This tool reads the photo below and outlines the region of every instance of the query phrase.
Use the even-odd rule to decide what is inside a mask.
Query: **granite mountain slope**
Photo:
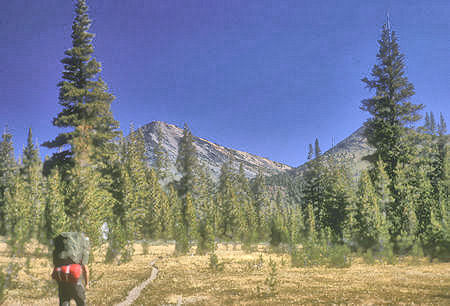
[[[227,161],[231,158],[233,168],[237,170],[242,162],[246,176],[252,178],[256,176],[260,169],[264,175],[269,176],[282,173],[292,169],[290,166],[245,152],[236,150],[219,145],[202,138],[194,136],[193,138],[195,147],[196,147],[199,161],[208,172],[213,179],[217,180],[223,163]],[[162,146],[167,154],[169,171],[175,179],[179,178],[179,173],[176,169],[175,164],[177,158],[179,142],[183,135],[183,129],[171,124],[159,121],[155,121],[143,126],[137,130],[143,133],[148,158],[150,164],[154,164],[155,160],[154,150],[157,145],[158,133],[158,128],[161,132],[162,138]]]

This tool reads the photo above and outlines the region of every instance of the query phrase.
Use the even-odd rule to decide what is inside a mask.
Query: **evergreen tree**
[[[83,167],[88,165],[103,168],[106,159],[114,153],[112,149],[113,145],[111,141],[119,135],[118,124],[114,119],[110,110],[110,105],[114,98],[107,90],[106,84],[98,75],[102,66],[91,56],[94,51],[92,41],[94,34],[88,32],[91,22],[87,14],[88,8],[85,0],[77,0],[75,11],[76,15],[72,27],[72,48],[65,51],[66,57],[61,61],[64,66],[63,79],[58,85],[59,89],[59,103],[63,109],[53,120],[53,125],[60,128],[69,129],[69,131],[61,133],[53,140],[43,143],[46,148],[64,148],[59,152],[54,154],[46,163],[47,172],[57,164],[65,176],[74,165],[74,159],[78,159],[78,163]]]
[[[147,173],[147,181],[149,186],[148,195],[146,200],[147,206],[147,214],[146,231],[149,235],[150,238],[155,239],[160,237],[162,233],[162,226],[161,220],[163,196],[163,192],[162,188],[159,183],[158,177],[156,172],[154,169],[150,169]]]
[[[201,219],[199,223],[198,236],[199,237],[198,242],[197,253],[201,255],[205,254],[209,252],[214,252],[215,248],[215,239],[214,230],[212,225],[213,221],[211,217],[211,216],[206,215]]]
[[[430,120],[430,116],[428,112],[426,112],[425,117],[424,131],[429,133],[431,130],[430,125],[431,127]]]
[[[91,248],[95,250],[101,245],[102,241],[101,233],[103,224],[111,218],[112,209],[115,205],[115,201],[110,192],[101,187],[101,175],[93,169],[89,167],[82,167],[76,163],[69,173],[69,178],[65,194],[65,210],[70,222],[69,228],[71,231],[84,232],[89,237],[91,244]]]
[[[353,231],[353,236],[357,246],[364,250],[373,249],[378,249],[386,243],[386,241],[382,241],[386,232],[386,221],[384,217],[384,214],[380,207],[376,190],[372,184],[369,174],[365,170],[360,177],[356,200],[355,221]]]
[[[440,113],[440,120],[438,126],[438,135],[441,136],[445,136],[447,133],[447,126],[444,118],[442,113]]]
[[[266,213],[268,209],[268,205],[266,189],[265,180],[264,176],[260,170],[257,175],[254,179],[252,185],[252,202],[254,206],[255,213],[256,219],[256,231],[258,235],[258,239],[262,241],[266,240],[268,236],[269,232],[269,226]]]
[[[6,127],[2,135],[2,139],[0,142],[0,235],[4,235],[6,232],[6,222],[5,218],[6,200],[6,194],[7,190],[11,188],[14,182],[15,173],[17,169],[17,164],[15,160],[14,153],[12,138],[12,133],[11,135]]]
[[[406,125],[414,122],[421,118],[416,113],[424,107],[421,104],[417,105],[410,102],[409,100],[414,94],[414,86],[410,83],[405,75],[404,55],[400,53],[396,35],[391,29],[388,21],[383,27],[377,57],[378,63],[374,65],[371,73],[372,79],[365,77],[362,80],[370,90],[375,89],[375,95],[371,98],[366,99],[362,101],[361,109],[368,112],[371,116],[365,123],[366,130],[365,131],[369,144],[376,148],[376,152],[368,159],[375,165],[379,158],[386,164],[386,171],[393,182],[395,176],[394,172],[397,166],[400,162],[407,163],[407,157],[408,147],[403,143],[401,139],[406,133]]]
[[[317,137],[315,140],[314,150],[314,154],[315,158],[318,158],[322,153],[319,145],[319,141]]]
[[[32,132],[31,127],[28,132],[27,143],[27,144],[23,151],[22,160],[21,174],[24,176],[27,181],[30,181],[30,176],[31,176],[30,172],[35,168],[41,168],[41,161],[39,155],[38,149],[36,147],[33,143],[32,138]]]
[[[348,216],[348,211],[351,204],[352,185],[348,169],[343,165],[339,164],[339,161],[335,160],[329,160],[329,171],[327,175],[327,184],[325,202],[324,206],[326,218],[325,226],[330,228],[332,232],[332,237],[335,242],[342,242],[343,238],[344,230]]]
[[[238,235],[240,210],[235,187],[233,174],[231,170],[231,161],[223,163],[219,179],[218,193],[217,193],[219,212],[219,225],[221,237],[227,240],[236,240]]]
[[[304,218],[302,210],[300,206],[295,206],[291,204],[288,209],[287,220],[287,228],[289,236],[288,241],[292,250],[297,244],[301,243],[304,238],[306,230],[304,222]]]
[[[437,131],[437,128],[435,118],[433,112],[430,112],[429,118],[430,122],[430,131],[432,135],[435,135]]]
[[[287,220],[285,204],[280,191],[278,191],[274,203],[271,213],[270,220],[270,241],[269,241],[272,246],[277,247],[282,243],[289,243],[289,235],[287,225]]]
[[[8,244],[9,245],[13,255],[23,256],[25,252],[25,244],[29,241],[31,232],[30,230],[33,226],[33,206],[28,201],[28,193],[27,186],[24,180],[18,174],[13,177],[11,185],[5,193],[5,224],[7,236],[9,237]]]
[[[237,202],[240,206],[239,221],[239,233],[240,239],[243,243],[243,248],[247,250],[251,250],[251,245],[256,242],[257,238],[257,220],[256,216],[255,207],[252,201],[251,190],[249,182],[245,174],[244,167],[242,163],[240,163],[239,171],[237,176],[236,183],[236,188]]]
[[[428,226],[420,236],[426,252],[430,257],[431,259],[436,258],[447,261],[450,261],[450,198],[449,194],[450,186],[450,157],[448,153],[448,147],[447,145],[445,157],[443,164],[442,178],[439,182],[438,193],[438,201],[430,209],[430,216]]]
[[[170,237],[174,239],[176,238],[176,227],[177,221],[178,223],[180,219],[179,217],[180,211],[180,207],[178,194],[173,185],[169,185],[169,188],[167,196],[168,197],[168,201],[171,211],[170,210],[172,223],[171,235]]]
[[[64,205],[64,197],[63,188],[59,173],[55,168],[46,179],[45,210],[44,217],[45,215],[45,231],[48,241],[54,238],[59,234],[68,230],[70,222],[65,212]]]
[[[184,199],[178,202],[179,205],[176,211],[175,224],[175,228],[174,230],[176,243],[175,250],[177,254],[183,254],[187,253],[190,249],[191,245],[191,241],[197,237],[197,222],[194,208],[191,195],[187,193]]]
[[[307,154],[307,159],[310,160],[314,157],[313,156],[314,153],[312,144],[309,144],[308,155]]]
[[[131,125],[129,138],[121,140],[121,149],[118,162],[119,168],[114,205],[108,223],[111,230],[108,236],[108,240],[109,246],[107,260],[111,262],[120,254],[124,257],[120,261],[127,261],[134,251],[132,243],[135,239],[142,239],[145,234],[149,235],[149,229],[148,225],[149,215],[148,211],[151,209],[147,205],[153,205],[150,195],[153,189],[147,176],[147,167],[145,159],[145,149],[142,132],[136,131]]]
[[[160,207],[159,221],[160,229],[160,236],[163,240],[167,240],[172,238],[173,236],[173,223],[172,204],[170,198],[165,192],[161,192]]]
[[[382,246],[386,245],[390,239],[390,235],[395,236],[396,234],[395,225],[398,219],[397,214],[397,209],[390,189],[391,183],[390,179],[387,174],[385,170],[385,165],[380,159],[377,163],[377,167],[375,171],[375,176],[373,184],[376,192],[378,204],[382,219],[385,225],[382,230],[383,237],[381,237],[382,241],[381,240]]]
[[[22,163],[20,166],[20,179],[23,180],[24,187],[26,192],[24,196],[27,200],[30,206],[31,206],[33,219],[29,231],[30,238],[33,237],[42,241],[46,239],[45,233],[43,230],[45,221],[44,214],[45,209],[44,190],[44,183],[42,175],[42,165],[37,148],[35,146],[32,141],[32,132],[30,128],[28,132],[27,144],[23,150],[22,157]]]
[[[185,123],[183,134],[179,144],[179,150],[176,163],[178,171],[183,175],[177,185],[178,192],[180,200],[178,211],[175,220],[175,229],[174,233],[176,237],[177,244],[176,249],[176,253],[186,253],[190,248],[190,242],[197,237],[197,214],[195,201],[199,199],[199,187],[199,176],[200,178],[199,164],[195,147],[193,141],[193,137],[189,127]]]
[[[185,124],[183,132],[183,136],[180,141],[179,146],[179,150],[176,163],[178,171],[180,172],[182,176],[179,182],[178,187],[179,194],[181,198],[185,197],[187,193],[194,194],[197,178],[198,170],[198,163],[196,150],[193,141],[193,137],[189,127]]]
[[[32,142],[32,135],[30,130],[28,136],[28,141],[27,145],[24,149],[20,171],[15,173],[12,183],[6,191],[5,198],[6,214],[5,221],[11,240],[11,248],[23,254],[24,243],[32,238],[36,238],[42,241],[46,238],[43,234],[44,222],[43,213],[45,208],[43,194],[43,183],[41,173],[41,164],[38,153]]]
[[[316,219],[314,209],[312,204],[310,202],[307,206],[307,229],[308,237],[310,241],[316,241],[318,237],[319,234],[317,229],[316,226]]]

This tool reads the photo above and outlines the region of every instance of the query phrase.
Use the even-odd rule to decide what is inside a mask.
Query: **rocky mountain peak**
[[[242,162],[244,170],[247,177],[252,178],[256,176],[260,169],[264,175],[272,175],[282,173],[292,169],[291,167],[262,157],[245,152],[228,148],[199,137],[193,136],[194,145],[197,151],[199,161],[206,169],[214,179],[218,179],[220,172],[223,163],[228,161],[231,157],[233,168],[237,170]],[[152,165],[155,161],[153,152],[158,142],[158,128],[161,132],[162,138],[162,148],[166,151],[169,163],[169,169],[176,179],[180,176],[176,169],[175,164],[178,153],[178,145],[183,135],[183,129],[171,124],[159,121],[154,121],[138,129],[143,133],[145,143],[149,160]]]

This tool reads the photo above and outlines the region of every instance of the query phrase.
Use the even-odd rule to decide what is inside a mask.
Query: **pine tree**
[[[231,162],[229,161],[222,164],[217,195],[219,211],[219,220],[220,236],[227,240],[236,240],[238,235],[239,225],[238,227],[240,213],[239,208],[239,204],[237,200],[237,196],[236,189],[234,185],[234,176],[231,170]]]
[[[425,117],[425,123],[423,128],[425,132],[426,132],[430,133],[431,129],[430,127],[431,125],[430,120],[430,116],[428,112],[426,112]]]
[[[315,158],[318,158],[322,153],[319,145],[319,141],[317,137],[315,140],[314,150],[314,154]]]
[[[82,166],[92,166],[104,168],[106,160],[114,153],[112,149],[114,145],[111,141],[121,134],[117,131],[118,122],[114,120],[110,108],[112,102],[114,98],[107,90],[106,84],[98,75],[102,66],[91,56],[94,51],[92,41],[94,34],[88,32],[91,22],[87,14],[88,8],[85,0],[77,0],[75,11],[76,15],[72,27],[72,48],[65,51],[66,57],[61,61],[64,66],[63,79],[58,85],[59,89],[59,103],[63,109],[53,120],[53,126],[71,130],[59,134],[54,140],[46,142],[42,145],[49,148],[64,148],[64,150],[54,154],[46,163],[47,172],[57,164],[64,175],[74,166],[74,158]]]
[[[173,236],[173,222],[174,222],[173,218],[171,202],[170,198],[165,192],[161,192],[160,207],[160,213],[159,217],[160,231],[161,231],[160,236],[163,240],[167,240],[172,238]]]
[[[11,188],[14,182],[14,178],[17,168],[17,164],[15,160],[14,153],[12,138],[13,136],[9,132],[6,127],[2,135],[2,139],[0,143],[0,235],[4,235],[6,232],[6,222],[5,218],[6,202],[6,194],[7,190]]]
[[[25,195],[32,211],[32,223],[29,229],[30,233],[30,238],[32,237],[37,239],[42,242],[46,241],[46,236],[43,230],[45,227],[45,220],[44,215],[45,207],[44,184],[44,180],[42,174],[42,167],[39,155],[36,149],[33,152],[32,148],[34,148],[31,142],[31,136],[27,145],[28,146],[24,149],[23,156],[23,164],[21,169],[24,170],[20,180],[24,180],[26,194]]]
[[[59,173],[55,168],[46,179],[45,210],[44,217],[45,215],[45,230],[48,242],[59,234],[68,230],[70,222],[65,212],[64,205],[63,183],[60,178]]]
[[[376,191],[366,170],[360,176],[356,200],[355,211],[355,220],[353,232],[353,236],[357,246],[365,250],[376,248],[380,246],[381,227],[383,226],[383,213],[380,208]]]
[[[214,230],[212,224],[212,220],[210,216],[205,216],[204,218],[200,220],[199,225],[198,235],[199,239],[198,243],[197,252],[198,254],[203,255],[209,252],[214,252],[215,248],[215,239]]]
[[[314,157],[313,156],[314,153],[312,144],[309,144],[308,155],[307,154],[307,159],[310,160]]]
[[[343,236],[343,232],[347,218],[348,208],[350,204],[350,195],[352,192],[350,177],[346,168],[340,164],[339,160],[328,158],[321,161],[322,165],[319,172],[318,185],[319,185],[316,206],[318,210],[318,217],[317,221],[321,228],[329,228],[331,231],[333,242],[342,242]],[[309,197],[312,199],[315,197]]]
[[[176,243],[175,250],[177,254],[183,254],[187,253],[190,249],[191,245],[191,241],[197,237],[197,222],[194,208],[191,195],[187,193],[184,199],[178,202],[178,206],[176,209],[175,222],[175,226],[174,231]]]
[[[440,113],[440,120],[438,126],[438,135],[441,136],[445,136],[447,133],[447,126],[444,117],[442,113]]]
[[[197,237],[197,214],[196,207],[198,206],[195,202],[199,196],[199,180],[200,174],[196,151],[193,141],[193,137],[189,127],[185,123],[183,134],[179,144],[179,150],[176,165],[178,170],[182,176],[177,185],[178,192],[180,200],[178,211],[175,220],[175,234],[178,247],[176,246],[177,253],[186,253],[190,248],[190,242]]]
[[[44,228],[44,212],[45,206],[43,192],[43,182],[41,172],[41,162],[37,151],[32,142],[32,134],[30,128],[29,132],[27,145],[24,149],[19,172],[16,172],[13,183],[6,192],[6,225],[9,229],[9,233],[12,241],[11,246],[22,254],[25,241],[29,241],[32,238],[36,238],[41,241],[45,241]]]
[[[269,241],[272,246],[277,247],[282,243],[289,243],[289,235],[287,225],[287,220],[285,204],[280,191],[278,191],[275,199],[271,213],[270,220],[270,241]]]
[[[255,213],[256,219],[256,231],[258,235],[258,239],[262,241],[266,240],[268,236],[269,232],[269,226],[267,218],[268,203],[267,198],[265,180],[264,176],[260,170],[257,175],[253,180],[252,187],[252,202],[254,206]]]
[[[69,179],[65,193],[65,209],[70,221],[70,231],[84,232],[89,237],[91,244],[91,248],[94,250],[100,246],[102,242],[101,232],[103,224],[111,219],[112,209],[115,205],[115,200],[110,193],[101,186],[101,175],[93,169],[76,164],[69,172],[70,181]]]
[[[41,168],[41,161],[40,159],[38,150],[34,144],[32,139],[33,137],[31,127],[28,132],[27,143],[27,144],[23,151],[22,157],[22,161],[21,174],[25,177],[27,181],[30,181],[30,172],[35,168]]]
[[[147,173],[148,168],[145,159],[145,149],[142,132],[135,131],[133,126],[130,126],[130,134],[128,138],[121,141],[121,150],[119,156],[119,172],[117,180],[116,192],[114,204],[108,223],[111,229],[108,239],[109,246],[107,260],[111,262],[120,254],[124,257],[120,261],[127,261],[134,251],[131,241],[138,239],[142,239],[145,235],[149,236],[150,229],[148,225],[149,213],[151,209],[148,205],[153,205],[152,199],[150,199],[153,189]]]
[[[414,94],[414,87],[404,75],[405,73],[404,55],[400,53],[396,35],[391,29],[388,21],[383,27],[377,57],[378,63],[374,65],[371,73],[372,79],[365,77],[362,80],[370,90],[375,89],[375,95],[371,98],[366,99],[362,101],[361,109],[368,112],[371,116],[365,123],[366,130],[365,131],[369,144],[376,148],[376,152],[369,159],[375,167],[379,158],[386,164],[386,171],[393,182],[395,176],[394,172],[397,166],[400,162],[407,163],[407,157],[408,147],[400,140],[406,133],[406,125],[417,121],[421,117],[416,113],[424,107],[421,104],[417,105],[410,102],[409,100]]]
[[[435,118],[433,112],[430,112],[429,118],[430,120],[430,131],[432,135],[435,135],[437,132],[437,128]]]
[[[302,210],[300,206],[295,206],[291,203],[288,211],[287,217],[288,217],[287,223],[287,227],[289,235],[289,239],[288,241],[292,250],[297,244],[301,243],[304,238],[306,230],[304,222],[304,218]]]
[[[178,187],[179,194],[181,198],[185,197],[187,193],[194,194],[197,178],[198,170],[198,163],[196,150],[193,141],[193,137],[189,127],[185,124],[183,132],[183,136],[180,141],[179,146],[179,150],[177,158],[176,165],[178,170],[182,176],[179,182]]]
[[[319,234],[316,227],[316,219],[314,209],[312,204],[310,202],[307,206],[307,229],[308,237],[310,241],[316,241],[318,237],[318,233]]]
[[[450,156],[448,153],[448,146],[446,146],[445,158],[443,164],[442,178],[439,182],[438,193],[438,201],[430,209],[430,216],[428,226],[420,236],[426,252],[430,257],[431,259],[436,258],[446,261],[450,261],[450,197],[449,193],[450,187]]]
[[[149,235],[150,238],[155,239],[160,237],[162,233],[162,226],[161,220],[163,196],[163,190],[159,182],[157,174],[154,169],[150,169],[147,173],[147,181],[149,185],[148,196],[146,200],[147,204],[147,214],[146,231]]]
[[[393,196],[390,189],[391,183],[390,179],[387,174],[385,170],[385,165],[380,159],[377,163],[377,167],[375,171],[375,178],[373,183],[376,193],[378,202],[378,206],[380,211],[381,216],[380,216],[383,225],[380,232],[381,236],[379,240],[382,247],[386,247],[390,241],[390,235],[395,236],[396,234],[394,224],[396,224],[396,208]]]
[[[189,192],[186,196],[185,200],[183,203],[183,214],[185,225],[189,240],[191,241],[197,238],[197,228],[198,228],[196,212],[193,201],[192,197]]]
[[[169,206],[170,206],[171,212],[170,210],[172,223],[171,238],[176,239],[176,223],[179,222],[180,206],[178,194],[173,185],[169,185],[169,189],[167,194]]]
[[[20,175],[16,174],[13,178],[10,188],[5,193],[5,224],[7,236],[9,237],[8,243],[13,255],[23,256],[25,252],[25,244],[29,241],[31,232],[30,230],[33,226],[33,206],[28,201],[28,194],[27,185]]]

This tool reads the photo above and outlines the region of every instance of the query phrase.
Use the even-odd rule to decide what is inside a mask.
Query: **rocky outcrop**
[[[265,158],[248,153],[224,147],[199,137],[193,137],[198,156],[200,162],[214,179],[218,179],[222,165],[231,158],[233,167],[237,170],[242,162],[246,176],[250,178],[254,178],[260,169],[266,176],[282,173],[291,169],[291,167]],[[183,129],[171,124],[159,121],[154,121],[138,129],[143,133],[148,158],[151,165],[155,162],[154,149],[156,147],[158,138],[157,134],[158,128],[161,132],[162,136],[162,148],[166,151],[169,163],[169,167],[170,171],[175,178],[179,177],[179,173],[176,169],[175,164],[177,158],[179,142],[183,135]]]

